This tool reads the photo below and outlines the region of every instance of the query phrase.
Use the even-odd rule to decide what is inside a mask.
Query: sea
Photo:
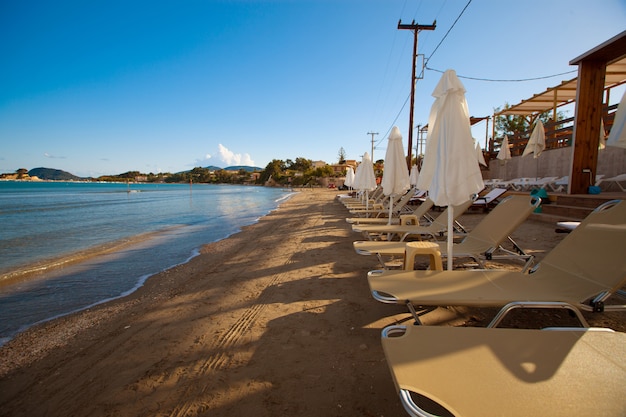
[[[284,189],[256,186],[193,184],[176,184],[0,181],[0,346],[34,325],[130,294],[142,285],[151,276],[169,268],[187,262],[197,254],[203,245],[226,238],[274,210],[294,193]]]

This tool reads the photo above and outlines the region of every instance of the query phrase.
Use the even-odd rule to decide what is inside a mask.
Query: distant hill
[[[31,177],[35,176],[43,180],[81,180],[81,178],[65,171],[41,167],[32,169],[28,173]]]
[[[242,169],[248,172],[260,171],[264,170],[263,169],[259,167],[247,166],[230,166],[225,168],[221,168],[216,166],[208,166],[204,168],[211,170],[212,171],[219,170],[223,169],[227,171],[238,171]]]
[[[241,169],[242,169],[249,172],[260,171],[264,170],[263,169],[259,167],[247,166],[230,166],[223,169],[230,171],[237,171]]]

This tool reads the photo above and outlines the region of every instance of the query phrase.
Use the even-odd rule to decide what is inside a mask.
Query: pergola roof
[[[544,92],[534,95],[529,99],[523,100],[519,103],[494,114],[494,116],[503,115],[532,115],[546,112],[571,103],[576,100],[577,88],[577,77],[570,80],[561,82],[558,86],[548,88]],[[626,82],[626,56],[612,63],[607,65],[605,79],[605,90],[618,86]]]

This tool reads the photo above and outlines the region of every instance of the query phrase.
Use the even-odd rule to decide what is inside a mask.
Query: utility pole
[[[373,162],[374,160],[374,135],[378,135],[380,133],[376,132],[369,132],[366,134],[371,135],[372,135],[371,144],[371,158]]]
[[[418,39],[418,32],[421,30],[434,30],[436,27],[436,21],[434,21],[432,25],[420,25],[415,23],[415,19],[411,24],[402,24],[401,20],[398,21],[398,29],[405,29],[412,30],[414,34],[414,41],[412,61],[411,93],[410,102],[410,115],[408,135],[408,150],[407,165],[410,171],[411,168],[412,152],[413,126],[414,102],[416,77],[416,63]]]

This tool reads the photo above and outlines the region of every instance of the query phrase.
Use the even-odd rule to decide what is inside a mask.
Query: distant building
[[[347,160],[342,164],[336,164],[330,165],[335,175],[344,175],[348,168],[351,167],[353,170],[356,169],[357,164],[356,160]]]

